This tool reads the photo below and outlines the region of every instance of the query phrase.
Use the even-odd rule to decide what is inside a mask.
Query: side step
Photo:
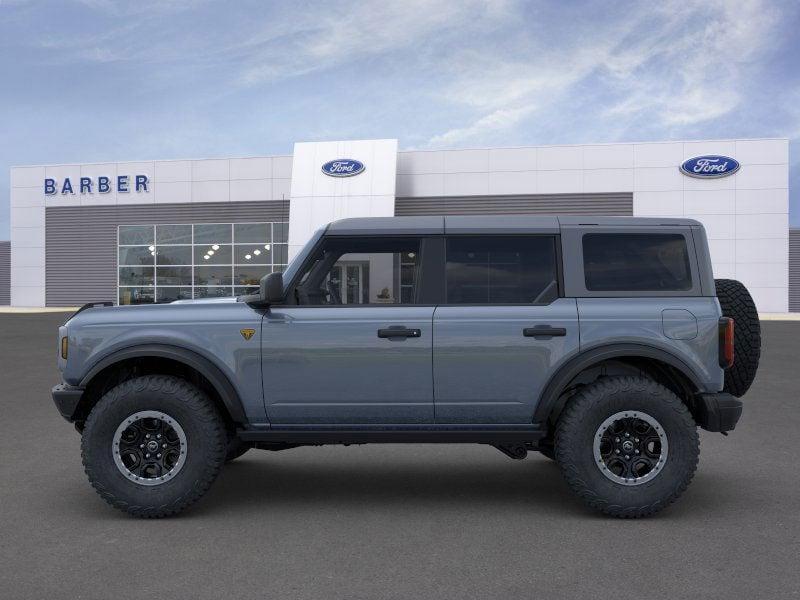
[[[375,443],[483,443],[495,445],[526,444],[535,444],[546,435],[545,429],[538,424],[522,425],[439,425],[415,424],[413,425],[340,425],[336,426],[320,425],[275,425],[262,429],[239,429],[237,434],[241,441],[300,444],[352,444]]]

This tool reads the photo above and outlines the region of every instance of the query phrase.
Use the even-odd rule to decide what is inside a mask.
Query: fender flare
[[[239,395],[227,376],[213,362],[191,350],[166,344],[145,344],[123,348],[107,355],[96,362],[82,379],[79,386],[85,388],[95,376],[107,368],[125,360],[148,357],[165,358],[179,362],[197,371],[208,380],[219,396],[233,421],[239,423],[246,423],[247,419]]]
[[[609,359],[626,357],[647,358],[658,360],[676,369],[688,379],[696,391],[702,391],[704,387],[699,376],[686,362],[673,354],[657,347],[638,343],[618,343],[620,344],[605,345],[588,349],[573,357],[563,364],[549,380],[543,390],[533,416],[533,423],[543,423],[548,420],[552,411],[555,407],[562,392],[569,382],[582,371],[598,363]]]

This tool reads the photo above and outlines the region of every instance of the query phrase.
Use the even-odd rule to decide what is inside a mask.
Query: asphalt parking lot
[[[515,462],[488,446],[370,446],[303,448],[274,453],[253,451],[224,469],[208,496],[181,517],[157,521],[136,520],[110,508],[89,487],[80,464],[79,435],[59,417],[48,391],[60,379],[55,366],[56,328],[65,318],[64,314],[4,315],[0,321],[0,598],[291,598],[318,599],[435,598],[791,598],[800,596],[800,368],[800,322],[765,322],[762,367],[746,402],[743,420],[730,437],[701,432],[701,463],[690,489],[677,503],[651,520],[616,521],[590,512],[571,494],[554,464],[536,454]]]

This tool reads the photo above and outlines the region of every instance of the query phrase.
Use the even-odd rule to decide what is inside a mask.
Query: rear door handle
[[[421,337],[421,330],[408,328],[401,326],[392,326],[392,327],[380,329],[376,332],[379,338],[417,338]]]
[[[566,336],[566,328],[560,327],[552,327],[548,325],[536,325],[538,326],[523,329],[523,335],[526,337],[535,337],[533,338],[545,337]]]

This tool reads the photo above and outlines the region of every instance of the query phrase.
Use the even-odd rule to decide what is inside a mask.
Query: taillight
[[[730,368],[734,363],[734,319],[726,317],[719,318],[719,365],[724,369]]]

